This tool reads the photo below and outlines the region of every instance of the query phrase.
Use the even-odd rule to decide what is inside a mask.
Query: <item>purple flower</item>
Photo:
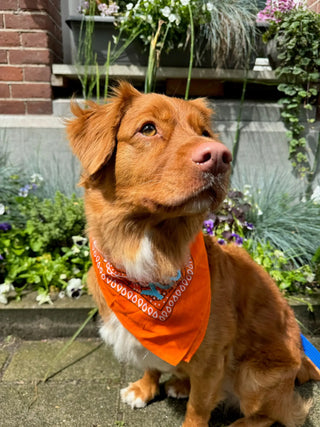
[[[265,22],[272,21],[279,22],[278,13],[284,13],[288,12],[293,9],[299,7],[305,7],[305,0],[280,0],[276,1],[272,0],[267,0],[265,9],[260,11],[257,16],[257,22]]]
[[[253,224],[251,223],[247,223],[249,222],[245,221],[244,224],[248,230],[253,230],[254,228]]]
[[[221,245],[224,245],[226,243],[224,239],[218,239],[218,243]]]
[[[19,192],[19,196],[23,197],[27,197],[30,191],[33,191],[37,189],[38,187],[39,186],[35,183],[31,183],[33,184],[26,184],[24,187],[20,188]]]
[[[3,261],[4,259],[4,258],[0,253],[0,261]]]
[[[4,231],[8,231],[11,230],[12,226],[8,223],[6,222],[2,222],[4,223],[0,223],[0,230]]]
[[[234,239],[235,243],[239,246],[242,246],[243,242],[243,238],[237,234],[236,233],[232,233],[230,237]]]
[[[211,219],[207,219],[209,220],[204,221],[204,223],[203,223],[206,233],[210,235],[213,235],[214,221]]]

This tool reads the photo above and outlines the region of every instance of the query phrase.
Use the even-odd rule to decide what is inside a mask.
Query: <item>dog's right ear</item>
[[[95,103],[91,101],[86,101],[86,108],[82,109],[79,105],[74,102],[71,103],[71,110],[76,118],[67,121],[67,133],[73,152],[79,159],[83,167],[88,174],[92,175],[98,171],[111,157],[115,148],[117,132],[122,118],[125,113],[129,108],[133,98],[142,95],[135,88],[128,83],[122,82],[117,89],[114,90],[112,98],[107,104],[101,105]]]

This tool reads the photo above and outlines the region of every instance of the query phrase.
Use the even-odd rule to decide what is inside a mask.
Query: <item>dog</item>
[[[211,129],[211,111],[204,99],[184,100],[159,94],[142,94],[127,82],[121,82],[109,101],[102,106],[89,101],[84,109],[73,103],[71,109],[75,117],[67,123],[67,133],[73,151],[82,164],[83,172],[80,183],[85,189],[85,205],[88,235],[90,239],[93,266],[88,273],[88,286],[98,307],[102,322],[100,333],[103,339],[114,347],[115,356],[120,360],[132,363],[144,370],[142,378],[121,391],[122,400],[132,407],[143,407],[158,394],[161,373],[170,372],[172,376],[165,386],[168,396],[189,398],[183,427],[207,427],[212,410],[230,395],[238,403],[243,417],[232,423],[232,427],[267,427],[278,421],[287,427],[302,426],[312,403],[303,400],[294,389],[295,384],[320,379],[320,371],[303,352],[299,327],[291,309],[270,277],[244,250],[232,244],[220,246],[211,236],[201,234],[202,225],[208,211],[216,211],[227,194],[232,155]]]

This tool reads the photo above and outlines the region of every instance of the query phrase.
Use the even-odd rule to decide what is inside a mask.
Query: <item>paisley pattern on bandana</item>
[[[127,279],[126,274],[117,269],[100,254],[96,247],[95,241],[92,245],[92,256],[97,267],[101,278],[103,282],[120,296],[127,299],[144,313],[154,319],[158,319],[163,322],[170,318],[176,304],[191,283],[194,273],[194,264],[191,256],[181,272],[177,274],[178,280],[168,285],[164,285],[156,283],[150,283],[145,286],[136,282],[132,282]]]

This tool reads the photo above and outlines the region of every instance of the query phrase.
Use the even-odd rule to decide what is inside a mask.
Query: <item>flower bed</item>
[[[52,302],[52,296],[69,297],[79,297],[84,290],[86,273],[90,265],[89,249],[84,232],[85,223],[82,199],[75,195],[67,196],[57,190],[50,198],[44,197],[42,191],[46,184],[40,174],[34,174],[30,177],[17,172],[16,168],[2,165],[0,179],[1,183],[0,202],[0,303],[7,303],[7,295],[13,292],[18,300],[25,288],[32,288],[38,292],[37,300],[39,304]]]
[[[4,304],[8,302],[8,295],[19,299],[26,289],[37,291],[38,304],[49,303],[58,298],[79,297],[86,289],[86,274],[91,264],[88,243],[84,233],[85,221],[82,198],[73,194],[68,196],[56,190],[49,197],[44,190],[48,183],[38,174],[26,175],[2,163],[0,171],[0,302]],[[242,187],[243,191],[231,191],[217,214],[211,214],[204,224],[203,232],[216,236],[221,244],[228,244],[232,242],[247,249],[252,257],[268,271],[283,292],[287,294],[308,294],[317,293],[320,276],[320,250],[319,246],[320,226],[320,206],[319,187],[316,188],[310,200],[302,201],[294,190],[290,188],[283,176],[277,178],[265,176],[261,186],[245,186],[238,182],[237,187]]]

